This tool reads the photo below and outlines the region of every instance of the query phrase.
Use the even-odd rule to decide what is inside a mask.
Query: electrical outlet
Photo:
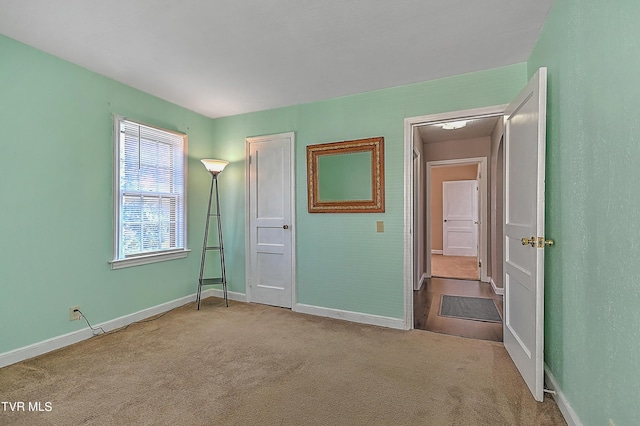
[[[376,224],[376,229],[378,233],[380,233],[384,232],[384,221],[377,221]]]
[[[80,306],[74,306],[70,308],[69,309],[69,316],[71,321],[78,320],[80,320],[80,311],[79,313]]]

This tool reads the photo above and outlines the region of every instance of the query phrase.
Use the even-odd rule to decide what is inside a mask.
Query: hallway
[[[470,338],[502,342],[503,338],[503,323],[496,323],[439,316],[442,295],[468,296],[494,299],[499,313],[503,317],[503,297],[494,293],[490,284],[476,281],[440,278],[432,278],[427,280],[420,290],[414,291],[414,328],[434,332]]]

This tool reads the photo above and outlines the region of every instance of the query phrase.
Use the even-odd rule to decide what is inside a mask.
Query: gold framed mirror
[[[307,167],[308,209],[309,213],[377,213],[385,211],[384,188],[384,137],[379,137],[313,145],[307,146]]]

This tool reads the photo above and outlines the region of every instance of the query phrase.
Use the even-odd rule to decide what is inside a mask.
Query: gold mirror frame
[[[379,213],[385,211],[384,150],[384,137],[379,137],[313,145],[307,146],[307,176],[308,198],[308,212],[313,213]],[[371,190],[372,200],[338,200],[324,201],[320,199],[318,167],[319,158],[323,156],[358,153],[371,152],[371,178],[372,186]]]

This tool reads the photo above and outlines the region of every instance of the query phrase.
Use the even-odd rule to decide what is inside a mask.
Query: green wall
[[[610,418],[618,426],[640,424],[640,277],[640,221],[640,191],[638,184],[640,173],[640,24],[640,5],[637,1],[601,2],[582,2],[578,0],[558,0],[553,7],[528,63],[528,74],[532,75],[539,66],[548,66],[548,111],[546,209],[547,236],[556,240],[556,246],[546,251],[545,334],[545,361],[584,425],[606,425]]]
[[[3,129],[0,186],[4,199],[0,213],[3,243],[0,247],[1,296],[0,301],[0,354],[86,327],[82,321],[68,321],[68,308],[78,304],[93,323],[103,322],[194,293],[210,178],[198,160],[209,157],[223,158],[231,162],[220,177],[220,186],[229,290],[245,293],[245,137],[294,131],[296,136],[295,159],[296,163],[297,299],[299,303],[400,319],[404,318],[403,252],[404,176],[403,171],[404,121],[407,117],[508,103],[526,82],[526,63],[314,103],[212,120],[143,93],[9,39],[0,36],[0,125]],[[112,113],[189,134],[188,244],[194,251],[184,259],[112,271],[108,263],[112,255]],[[311,214],[307,213],[305,147],[310,144],[374,137],[385,137],[386,212],[378,214]],[[376,220],[385,220],[385,233],[376,233]]]
[[[231,257],[231,275],[244,278],[244,170],[240,164],[244,158],[246,137],[294,131],[296,139],[296,206],[297,301],[303,304],[370,314],[400,319],[404,318],[403,257],[404,172],[404,119],[408,117],[508,103],[526,83],[526,63],[512,66],[302,105],[218,119],[214,121],[215,151],[238,167],[234,174],[224,175],[225,205],[233,208],[225,216],[233,216],[233,223],[226,222],[225,237],[233,235],[234,253]],[[350,214],[311,214],[307,212],[306,165],[306,145],[366,138],[378,136],[385,137],[386,213]],[[243,279],[235,279],[231,290],[244,292]],[[377,220],[385,221],[385,233],[376,233]]]
[[[203,231],[209,178],[197,159],[217,154],[210,149],[212,126],[211,120],[103,77],[0,35],[0,122],[2,151],[0,155],[0,227],[0,353],[84,328],[85,321],[69,321],[69,308],[78,304],[93,324],[103,322],[194,293],[196,289],[201,236]],[[112,257],[112,117],[113,113],[189,134],[189,191],[188,195],[189,245],[196,250],[185,259],[112,271],[108,262]]]

